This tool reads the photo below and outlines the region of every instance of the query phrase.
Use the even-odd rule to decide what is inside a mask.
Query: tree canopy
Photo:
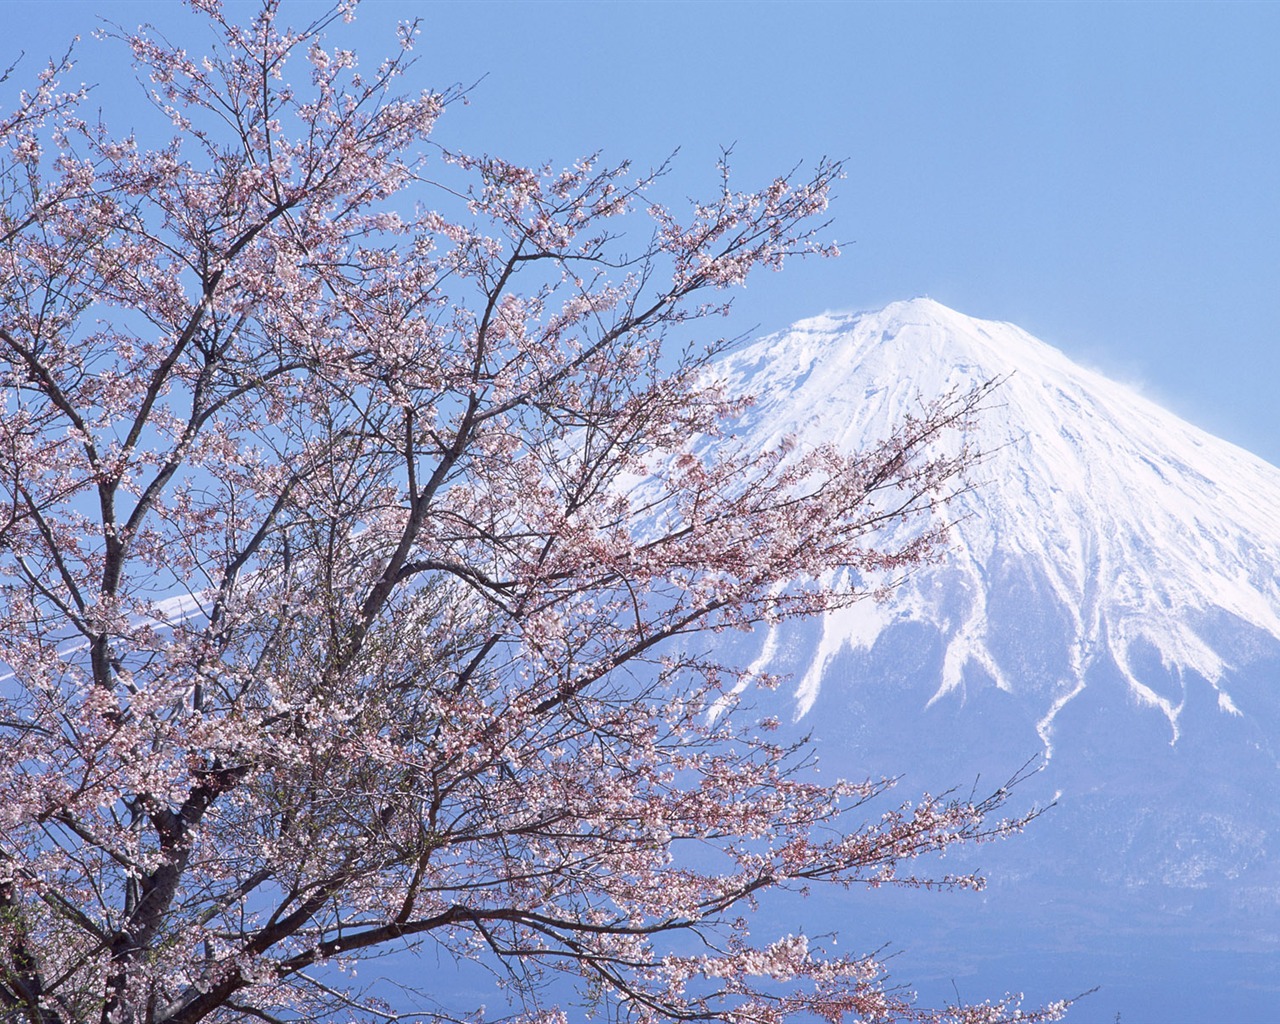
[[[0,125],[0,1021],[42,1024],[391,1020],[406,1009],[353,976],[362,958],[399,947],[489,965],[522,1022],[567,1020],[560,975],[576,979],[590,1017],[633,1020],[1031,1020],[1015,1003],[924,1010],[892,986],[874,955],[836,955],[805,935],[752,936],[748,909],[775,888],[919,882],[906,864],[919,855],[1016,830],[999,812],[1006,795],[884,804],[888,780],[818,784],[804,748],[779,745],[750,713],[707,714],[742,677],[687,637],[841,607],[932,553],[942,535],[929,516],[972,456],[963,446],[932,446],[971,416],[981,392],[942,397],[853,459],[829,450],[746,450],[729,429],[749,397],[728,393],[713,372],[727,293],[755,271],[830,253],[821,219],[841,165],[827,162],[739,192],[724,165],[721,188],[706,202],[661,203],[662,167],[647,173],[588,157],[561,171],[450,151],[433,142],[432,127],[460,93],[410,92],[412,25],[394,55],[371,67],[334,44],[346,6],[298,31],[284,27],[273,2],[243,26],[206,0],[192,3],[220,43],[194,54],[146,29],[118,35],[169,134],[161,141],[113,130],[60,82],[71,63],[50,64]],[[484,1011],[434,986],[411,999],[414,1020],[474,1020]],[[896,546],[881,527],[915,518],[921,527]],[[835,568],[854,569],[857,590],[832,586]]]

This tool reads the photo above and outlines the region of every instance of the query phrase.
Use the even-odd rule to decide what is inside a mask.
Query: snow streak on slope
[[[752,443],[769,444],[789,433],[806,443],[832,442],[848,451],[860,448],[924,400],[956,387],[1009,376],[978,423],[976,443],[989,456],[972,474],[973,489],[952,504],[952,554],[943,567],[913,576],[885,605],[867,604],[829,615],[797,690],[797,716],[812,708],[828,664],[845,647],[869,647],[890,624],[910,619],[934,625],[946,646],[936,700],[978,675],[1009,691],[1032,686],[1043,710],[1038,729],[1049,750],[1053,717],[1085,687],[1090,669],[1105,659],[1114,664],[1137,701],[1162,712],[1176,741],[1187,686],[1196,675],[1215,688],[1221,713],[1239,714],[1224,686],[1234,649],[1220,640],[1223,621],[1280,638],[1280,470],[1228,443],[1206,434],[1129,389],[1073,362],[1013,325],[971,319],[925,298],[864,315],[814,317],[732,355],[721,367],[732,387],[761,396],[741,431]],[[1068,625],[1066,645],[1049,678],[1036,681],[1008,668],[1007,644],[994,642],[992,604],[1009,602],[1001,588],[1012,577],[1026,581]],[[1141,667],[1155,658],[1182,685],[1156,688]]]

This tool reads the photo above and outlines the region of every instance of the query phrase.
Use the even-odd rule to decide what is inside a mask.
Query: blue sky
[[[405,17],[424,20],[417,86],[479,82],[468,106],[451,109],[438,130],[444,143],[532,162],[566,163],[592,150],[647,166],[681,150],[665,188],[672,198],[711,193],[720,146],[733,144],[740,183],[754,187],[801,161],[847,157],[848,174],[835,205],[833,235],[847,244],[841,260],[799,265],[754,281],[740,298],[738,326],[772,330],[823,310],[870,308],[923,293],[972,315],[1013,321],[1068,353],[1132,384],[1190,420],[1280,465],[1276,394],[1280,365],[1280,63],[1280,3],[1115,3],[433,3],[375,0],[366,3],[346,43],[373,58],[392,46],[391,25]],[[199,27],[173,3],[0,0],[6,24],[0,57],[26,50],[28,70],[80,31],[83,78],[100,84],[100,103],[128,113],[127,74],[119,48],[87,39],[99,16],[128,24],[150,18],[196,48]],[[285,0],[297,22],[325,5]]]

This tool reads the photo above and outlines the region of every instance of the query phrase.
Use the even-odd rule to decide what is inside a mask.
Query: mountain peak
[[[813,661],[798,673],[797,712],[812,708],[831,662],[844,649],[868,648],[904,617],[926,624],[940,636],[944,652],[935,701],[984,685],[1039,696],[1038,731],[1051,751],[1054,720],[1108,665],[1124,683],[1130,700],[1163,716],[1173,742],[1192,689],[1208,688],[1223,715],[1240,712],[1227,689],[1229,672],[1258,642],[1280,639],[1280,470],[1174,416],[1134,391],[1082,366],[1011,324],[969,318],[929,298],[916,298],[867,313],[815,317],[733,354],[721,366],[732,386],[759,396],[745,434],[762,445],[792,434],[804,444],[833,443],[855,452],[934,395],[1005,377],[971,439],[987,456],[974,473],[973,487],[952,504],[952,551],[945,565],[915,574],[885,603],[827,616]],[[1036,592],[1038,616],[1067,626],[1032,670],[1012,656],[1004,633],[1032,611],[1009,606],[1008,593]]]
[[[877,312],[881,315],[899,319],[905,322],[930,323],[944,323],[954,321],[969,321],[973,319],[927,296],[918,296],[914,298],[892,302]]]
[[[845,329],[851,324],[860,320],[868,320],[887,327],[891,325],[899,327],[911,324],[940,326],[973,322],[971,318],[926,296],[920,296],[910,299],[895,301],[877,310],[865,310],[853,312],[843,312],[831,311],[798,321],[791,326],[789,333],[821,333]]]
[[[1135,1013],[1178,1020],[1267,1019],[1277,991],[1256,987],[1260,977],[1277,977],[1280,807],[1280,470],[1203,431],[1013,326],[965,316],[929,299],[914,299],[871,312],[818,316],[729,356],[719,368],[730,385],[758,396],[735,433],[749,446],[793,435],[801,448],[824,443],[856,453],[945,389],[1001,378],[967,439],[986,455],[948,508],[949,550],[899,583],[882,602],[867,600],[815,620],[791,620],[749,635],[725,635],[725,661],[789,680],[776,694],[754,693],[750,701],[814,734],[825,770],[846,777],[906,773],[909,785],[983,787],[1007,776],[1040,744],[1044,767],[1018,796],[1056,805],[1015,844],[981,851],[992,881],[979,912],[928,910],[923,927],[936,948],[936,978],[954,978],[956,949],[979,949],[991,930],[1013,937],[1007,968],[1034,961],[1073,976],[1056,993],[1103,982],[1110,993],[1142,980]],[[1223,993],[1260,993],[1245,1012],[1222,1009]],[[893,905],[894,925],[909,918],[911,904]],[[1155,992],[1170,997],[1161,1009],[1151,1009]]]

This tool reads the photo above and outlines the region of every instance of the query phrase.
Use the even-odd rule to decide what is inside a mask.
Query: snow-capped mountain
[[[830,661],[844,646],[872,646],[888,626],[905,618],[935,626],[946,650],[934,700],[963,689],[975,676],[1011,693],[1038,693],[1045,707],[1037,729],[1050,748],[1054,717],[1087,687],[1090,669],[1107,659],[1119,670],[1135,704],[1165,716],[1170,741],[1177,740],[1188,687],[1208,685],[1222,714],[1242,715],[1225,679],[1253,650],[1241,637],[1280,638],[1280,470],[1160,408],[1135,391],[1081,366],[1012,325],[971,319],[928,299],[915,299],[870,314],[814,317],[736,354],[721,367],[735,387],[760,395],[749,436],[763,444],[786,434],[856,450],[928,397],[991,379],[1004,379],[971,439],[986,456],[953,506],[952,554],[943,570],[923,573],[906,583],[890,602],[827,617],[816,655],[798,682],[797,714],[811,711]],[[1018,660],[999,633],[1009,617],[1026,619],[1027,606],[1004,608],[1008,591],[1042,587],[1039,612],[1051,611],[1065,625],[1035,667]],[[1167,678],[1152,678],[1153,656]]]
[[[917,570],[882,603],[869,601],[814,622],[784,624],[749,637],[733,657],[792,680],[785,693],[798,730],[813,732],[824,764],[841,774],[904,773],[908,788],[961,784],[1012,770],[1037,751],[1049,761],[1028,793],[1058,803],[1026,836],[980,858],[992,881],[980,914],[928,910],[909,934],[910,907],[894,904],[891,935],[917,955],[935,944],[940,978],[956,977],[956,949],[982,949],[988,932],[1020,934],[1014,983],[1033,954],[1056,971],[1073,962],[1077,973],[1046,979],[1048,996],[1101,982],[1129,1001],[1094,1005],[1085,1019],[1162,1020],[1265,1020],[1280,998],[1280,469],[1190,425],[1133,390],[1081,366],[1012,325],[969,318],[923,298],[870,313],[814,317],[734,353],[718,368],[732,387],[760,396],[737,433],[751,443],[772,443],[783,435],[857,451],[933,395],[1003,378],[969,438],[986,455],[950,507],[950,549],[940,564]]]

